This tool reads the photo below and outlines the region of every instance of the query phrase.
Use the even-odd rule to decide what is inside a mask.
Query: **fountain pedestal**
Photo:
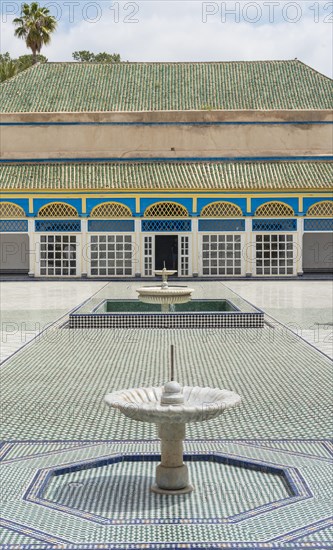
[[[183,460],[183,442],[185,439],[185,424],[181,423],[177,424],[168,424],[164,423],[159,426],[158,434],[161,441],[161,462],[156,469],[156,483],[152,486],[152,490],[157,493],[164,494],[183,494],[191,492],[193,488],[189,483],[189,478],[188,469]]]
[[[229,408],[236,406],[241,400],[240,396],[231,391],[214,388],[204,388],[187,386],[182,387],[175,381],[171,381],[160,387],[137,388],[116,392],[106,396],[105,401],[111,407],[118,409],[126,416],[137,421],[154,423],[158,425],[158,434],[161,441],[161,463],[157,466],[155,484],[151,487],[152,491],[160,494],[179,495],[191,492],[193,488],[189,483],[188,469],[183,460],[183,444],[185,437],[185,425],[190,422],[200,422],[216,418]]]

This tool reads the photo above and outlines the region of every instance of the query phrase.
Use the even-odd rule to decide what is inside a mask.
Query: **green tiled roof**
[[[113,64],[49,63],[38,65],[27,70],[0,85],[0,112],[81,112],[187,110],[232,110],[331,109],[333,105],[333,81],[297,60],[289,61],[219,62],[197,63],[129,63]]]
[[[323,161],[237,162],[158,162],[80,162],[70,163],[66,162],[34,163],[0,163],[0,188],[7,190],[132,190],[140,189],[149,191],[160,190],[244,190],[328,190],[333,187],[333,162]]]

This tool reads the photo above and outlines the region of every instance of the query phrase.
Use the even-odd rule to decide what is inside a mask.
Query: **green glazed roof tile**
[[[93,112],[191,110],[270,110],[331,109],[333,105],[333,81],[297,60],[290,61],[270,61],[186,63],[132,63],[110,64],[72,63],[49,63],[37,65],[0,84],[0,113],[16,112]]]
[[[157,190],[232,190],[273,190],[330,190],[333,185],[333,162],[326,161],[224,162],[173,162],[168,161],[162,162],[152,161],[150,162],[92,162],[6,163],[0,164],[0,189],[5,190],[126,190],[133,191],[137,189],[152,191]]]

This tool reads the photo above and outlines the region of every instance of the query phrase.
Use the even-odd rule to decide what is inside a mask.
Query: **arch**
[[[24,211],[22,207],[21,207],[16,204],[8,202],[1,202],[0,205],[0,218],[21,218],[26,216]]]
[[[90,217],[95,218],[127,218],[132,217],[132,213],[131,209],[127,206],[120,203],[112,202],[105,202],[94,207],[91,212]]]
[[[189,217],[188,211],[185,207],[178,203],[170,202],[159,202],[153,204],[146,208],[144,213],[144,217],[155,218],[184,218]]]
[[[36,217],[49,218],[74,218],[78,217],[78,211],[72,206],[66,203],[58,202],[53,202],[48,204],[41,207]]]
[[[307,211],[306,216],[311,217],[333,217],[333,201],[321,201],[316,203],[309,207]]]
[[[202,217],[216,218],[231,217],[238,217],[243,215],[242,209],[238,206],[232,203],[223,201],[216,201],[209,204],[202,208],[200,215]]]
[[[285,203],[276,201],[272,201],[263,204],[256,209],[254,216],[269,217],[286,217],[295,216],[293,208]]]

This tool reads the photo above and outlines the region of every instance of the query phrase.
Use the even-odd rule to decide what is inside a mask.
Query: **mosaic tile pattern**
[[[8,439],[56,439],[131,439],[156,437],[154,427],[132,421],[124,422],[116,412],[110,412],[103,403],[103,396],[111,391],[123,388],[161,384],[168,378],[170,345],[174,343],[176,352],[176,374],[179,382],[230,388],[244,397],[242,407],[224,415],[222,421],[214,420],[205,424],[192,424],[188,431],[188,437],[293,438],[327,438],[331,435],[332,387],[333,382],[330,369],[330,361],[293,335],[267,328],[240,330],[224,329],[162,330],[109,330],[59,330],[45,336],[3,365],[1,373],[2,402],[1,415],[1,439]],[[314,395],[320,395],[320,399],[314,401]],[[17,398],[24,395],[24,400]]]
[[[316,549],[316,542],[329,541],[331,505],[327,490],[327,479],[331,474],[332,461],[322,457],[293,455],[292,450],[269,450],[258,441],[245,442],[216,440],[209,442],[186,442],[186,453],[214,453],[262,464],[268,464],[292,472],[299,491],[304,493],[304,498],[295,500],[282,485],[273,483],[267,474],[220,465],[224,470],[218,474],[211,469],[202,479],[204,463],[191,461],[189,466],[196,488],[194,493],[177,499],[153,494],[147,490],[151,482],[153,462],[136,461],[119,464],[122,471],[115,475],[113,486],[109,481],[107,469],[92,469],[69,475],[67,479],[53,478],[40,500],[32,498],[40,486],[40,472],[85,461],[95,464],[102,457],[111,457],[121,453],[127,457],[159,451],[157,443],[121,442],[92,442],[69,449],[39,453],[27,461],[22,458],[22,443],[13,444],[19,457],[1,460],[0,473],[4,473],[0,527],[5,542],[0,548],[14,549],[15,544],[32,549],[39,541],[55,549],[60,543],[63,548],[121,548],[156,548],[170,548],[169,543],[178,544],[184,541],[186,548],[243,548],[296,548],[296,541],[308,536],[307,547]],[[58,509],[51,503],[55,500],[66,502]],[[88,506],[90,511],[81,510]],[[299,442],[306,446],[307,441]]]
[[[152,313],[146,314],[142,313],[138,314],[133,313],[131,314],[93,314],[82,315],[72,314],[69,318],[69,327],[72,329],[161,329],[190,329],[249,328],[254,329],[263,328],[264,324],[264,314],[260,312],[256,313],[249,313],[233,312],[231,313],[219,313],[209,314],[204,313],[180,314],[174,313],[170,314],[166,313],[162,314]]]
[[[0,371],[1,380],[0,509],[0,550],[96,550],[237,549],[332,549],[332,500],[329,481],[332,476],[333,444],[331,440],[332,390],[331,362],[295,335],[284,331],[278,326],[260,329],[132,330],[80,330],[56,329],[47,332],[4,364]],[[158,454],[159,447],[154,426],[136,423],[103,405],[103,396],[110,391],[126,387],[161,384],[168,378],[170,344],[175,344],[177,377],[180,382],[229,388],[243,395],[242,406],[213,421],[194,424],[187,428],[186,453],[195,457],[216,455],[255,465],[256,471],[226,466],[221,473],[216,464],[192,461],[189,465],[197,491],[175,503],[147,491],[152,478],[154,463],[130,458]],[[96,465],[122,455],[127,458],[116,466],[117,474],[110,485],[108,464],[98,469],[82,469],[82,464]],[[281,479],[257,470],[258,464],[282,471],[288,483],[280,484]],[[221,286],[221,293],[237,305],[246,302]],[[127,287],[111,283],[109,287],[93,298],[100,303],[103,292]],[[60,470],[69,477],[47,477]],[[79,465],[81,469],[74,473],[68,470]]]

